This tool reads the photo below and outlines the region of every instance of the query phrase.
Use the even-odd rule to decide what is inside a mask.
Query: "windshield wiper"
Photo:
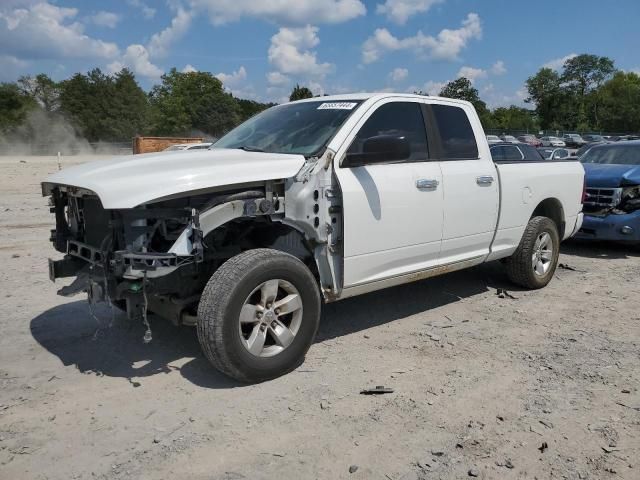
[[[264,152],[264,150],[258,147],[246,145],[242,146],[236,148],[249,152]]]

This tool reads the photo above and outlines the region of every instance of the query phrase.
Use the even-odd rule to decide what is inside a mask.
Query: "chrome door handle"
[[[478,176],[476,179],[477,184],[480,185],[490,185],[492,184],[494,180],[493,176],[487,175],[483,176]]]
[[[418,179],[416,182],[416,188],[421,189],[435,189],[439,186],[439,181],[434,179]]]

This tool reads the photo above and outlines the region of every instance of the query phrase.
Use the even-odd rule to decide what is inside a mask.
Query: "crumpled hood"
[[[172,153],[157,153],[117,157],[107,160],[96,161],[65,169],[49,176],[43,184],[43,192],[47,192],[51,184],[69,185],[89,190],[97,194],[106,209],[132,208],[171,195],[229,185],[258,181],[281,179],[292,177],[301,169],[306,159],[300,155],[279,154],[254,152],[232,149],[212,149]]]
[[[607,164],[583,163],[586,175],[586,183],[588,187],[613,188],[630,185],[640,185],[640,165],[627,165]]]

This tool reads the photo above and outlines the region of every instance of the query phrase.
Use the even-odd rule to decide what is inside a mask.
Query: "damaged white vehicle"
[[[354,94],[310,99],[273,107],[245,122],[218,141],[208,152],[188,152],[169,155],[149,154],[90,163],[60,171],[43,182],[43,194],[49,196],[57,224],[51,239],[64,258],[50,261],[50,278],[77,277],[61,294],[87,292],[91,302],[107,301],[148,324],[147,311],[181,325],[196,325],[203,352],[216,368],[241,381],[261,381],[281,375],[301,364],[319,325],[321,304],[503,258],[510,278],[522,286],[539,289],[550,281],[556,268],[560,242],[580,229],[584,171],[578,161],[526,161],[492,159],[479,119],[470,103],[443,98],[394,94]]]

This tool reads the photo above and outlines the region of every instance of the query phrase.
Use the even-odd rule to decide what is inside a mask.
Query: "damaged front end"
[[[626,185],[621,187],[611,188],[587,188],[584,206],[585,218],[581,229],[576,238],[619,241],[633,243],[640,242],[640,185]]]
[[[241,251],[244,242],[250,242],[251,232],[240,221],[247,218],[258,219],[256,223],[266,225],[283,213],[284,207],[278,196],[283,184],[268,183],[250,190],[211,193],[161,201],[128,209],[104,209],[100,200],[93,192],[75,187],[53,184],[43,184],[43,194],[50,196],[51,212],[55,214],[56,227],[51,233],[51,240],[57,250],[66,255],[60,260],[49,260],[49,274],[52,282],[59,278],[76,277],[73,283],[59,290],[60,295],[69,296],[85,291],[91,303],[105,301],[127,312],[128,318],[146,320],[147,310],[178,324],[195,325],[197,305],[204,286],[220,263]]]

